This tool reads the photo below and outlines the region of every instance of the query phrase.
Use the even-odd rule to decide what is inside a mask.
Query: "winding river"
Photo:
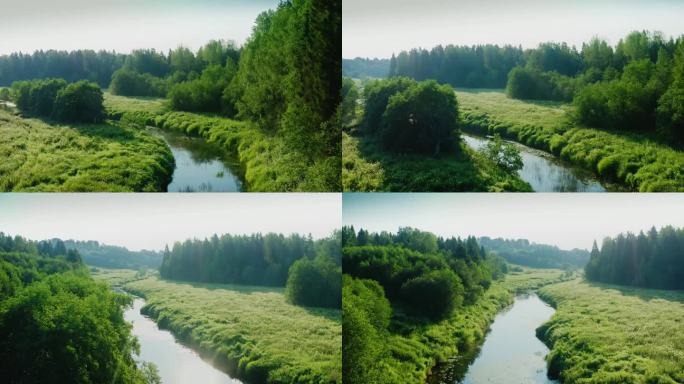
[[[212,384],[241,384],[242,382],[213,367],[210,363],[205,361],[193,350],[178,343],[169,331],[159,329],[154,321],[144,316],[139,312],[145,303],[144,299],[135,297],[132,306],[125,309],[124,316],[125,320],[133,324],[132,332],[138,339],[140,346],[140,354],[138,359],[154,363],[157,367],[163,384],[191,384],[195,383]]]
[[[528,294],[516,297],[514,304],[508,309],[498,314],[491,326],[489,331],[481,348],[458,359],[436,367],[428,381],[430,383],[487,384],[549,384],[558,382],[547,378],[545,357],[549,350],[535,335],[536,328],[551,317],[555,310],[544,302],[535,294]]]
[[[201,138],[191,137],[181,134],[151,127],[147,127],[153,134],[163,138],[169,147],[174,157],[176,165],[171,183],[167,187],[167,192],[238,192],[243,190],[243,181],[237,176],[241,173],[238,161],[225,155],[225,151]]]
[[[595,179],[588,173],[578,169],[565,166],[550,154],[542,151],[531,148],[515,142],[511,142],[519,149],[523,162],[523,168],[518,171],[520,178],[529,183],[535,192],[606,192],[606,189]],[[467,145],[476,150],[484,147],[489,139],[468,134],[461,134],[462,137]]]

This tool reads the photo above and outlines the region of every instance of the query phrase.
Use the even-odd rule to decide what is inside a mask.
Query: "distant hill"
[[[482,237],[478,239],[479,244],[488,250],[496,253],[511,263],[530,267],[541,268],[583,268],[589,260],[590,254],[587,250],[578,249],[568,250],[562,250],[555,246],[544,244],[540,244],[532,243],[525,239],[520,239],[514,240],[498,238],[494,239],[487,237]]]
[[[144,250],[140,251],[131,251],[124,247],[101,244],[96,241],[82,241],[66,240],[64,243],[67,249],[76,249],[80,254],[83,260],[87,265],[91,266],[107,268],[128,269],[141,269],[145,268],[158,269],[162,261],[163,253],[161,252]]]
[[[342,70],[343,76],[362,79],[367,78],[385,78],[388,76],[390,68],[390,59],[377,59],[357,58],[353,59],[342,59]]]

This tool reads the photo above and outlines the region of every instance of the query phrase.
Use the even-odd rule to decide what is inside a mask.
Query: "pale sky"
[[[538,243],[555,245],[563,249],[581,248],[590,249],[595,238],[600,246],[603,238],[628,231],[635,232],[670,225],[684,228],[684,194],[592,193],[575,193],[569,194],[553,193],[517,194],[467,193],[442,193],[380,194],[345,193],[343,197],[343,224],[376,232],[384,230],[395,232],[400,227],[409,226],[444,236],[488,236],[493,238],[526,239]]]
[[[41,49],[73,50],[80,49],[106,50],[127,53],[134,49],[151,48],[164,51],[181,45],[195,50],[212,39],[232,40],[241,45],[250,34],[256,17],[263,11],[276,8],[279,0],[59,0],[0,0],[0,55],[18,51],[29,53]]]
[[[67,194],[7,193],[0,195],[0,232],[40,240],[54,238],[84,240],[95,240],[106,244],[124,246],[132,250],[149,249],[162,250],[165,245],[191,238],[203,238],[216,234],[249,234],[257,232],[266,232],[310,234],[315,238],[326,237],[341,226],[341,194],[260,193],[256,194],[223,193],[217,194],[151,194],[137,193],[115,194]]]
[[[613,45],[633,30],[655,30],[663,32],[667,36],[678,36],[684,33],[684,1],[677,0],[422,0],[343,0],[343,58],[366,57],[388,57],[403,50],[420,47],[428,49],[440,44],[470,45],[487,43],[521,45],[525,48],[534,48],[541,42],[551,41],[566,42],[580,49],[582,43],[597,35],[607,40]]]

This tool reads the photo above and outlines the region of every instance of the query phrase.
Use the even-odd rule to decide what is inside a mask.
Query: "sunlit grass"
[[[147,302],[144,312],[153,317],[162,326],[168,328],[178,337],[199,350],[217,365],[233,374],[252,382],[285,383],[341,383],[341,310],[306,308],[287,303],[282,289],[250,286],[209,284],[195,284],[165,281],[152,276],[145,279],[126,283],[125,288],[145,297]],[[126,275],[114,270],[108,278],[119,282]]]
[[[53,125],[37,119],[25,119],[0,109],[0,191],[163,191],[170,180],[174,165],[171,152],[162,140],[144,132],[110,123],[74,125]]]
[[[613,132],[578,126],[573,123],[570,117],[573,107],[569,104],[541,101],[537,102],[525,101],[508,98],[502,91],[492,90],[458,90],[457,95],[466,129],[480,133],[497,133],[530,146],[551,152],[572,164],[593,172],[604,180],[618,184],[622,188],[641,192],[658,191],[684,191],[684,153],[657,142],[644,135],[640,135],[629,132]]]
[[[548,357],[550,374],[559,375],[563,382],[576,383],[684,383],[684,298],[684,291],[664,291],[622,287],[610,285],[591,284],[578,280],[553,285],[540,289],[540,296],[558,309],[552,319],[537,330],[537,334],[551,346],[552,350]]]

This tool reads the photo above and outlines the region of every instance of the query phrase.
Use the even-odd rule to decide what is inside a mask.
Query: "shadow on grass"
[[[637,287],[600,283],[584,280],[587,284],[593,287],[612,290],[619,292],[621,295],[625,296],[636,297],[644,301],[659,300],[663,300],[684,303],[684,291],[680,290],[668,290]]]

